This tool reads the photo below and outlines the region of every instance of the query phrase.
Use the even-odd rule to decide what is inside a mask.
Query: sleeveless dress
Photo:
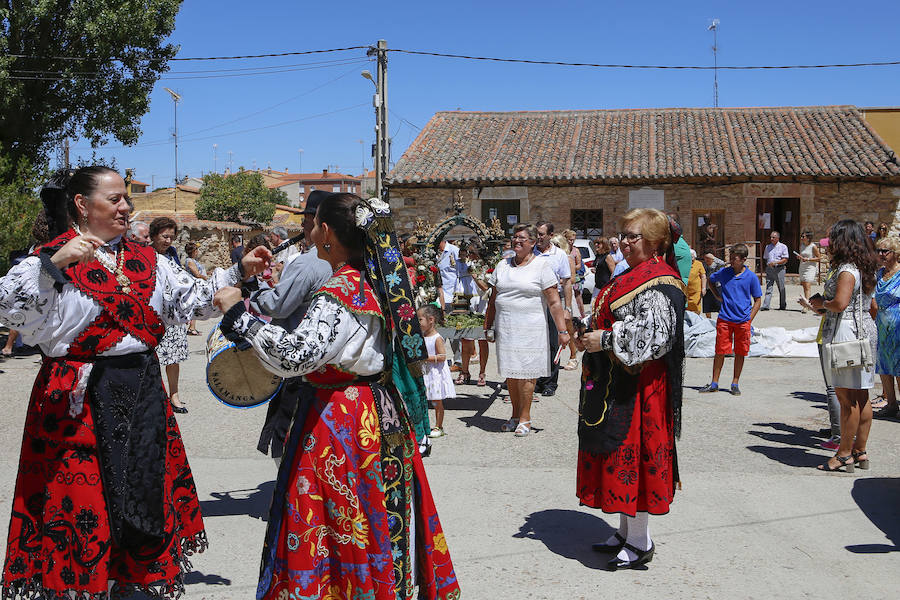
[[[878,271],[874,298],[878,306],[878,312],[876,318],[878,345],[878,351],[876,355],[876,373],[895,376],[900,376],[900,273],[896,273],[888,279],[883,279],[884,267]]]
[[[858,268],[851,264],[844,264],[829,272],[824,283],[824,298],[834,299],[840,273],[847,272],[854,276],[854,286],[850,302],[845,310],[840,313],[826,312],[822,327],[822,343],[850,341],[866,335],[873,344],[866,321],[871,319],[868,310],[871,297],[860,293],[860,276]],[[874,385],[874,369],[853,368],[831,369],[831,386],[852,389],[872,389]],[[862,322],[858,323],[857,306],[862,301]]]
[[[456,397],[455,386],[446,360],[439,362],[426,361],[423,374],[428,400],[448,399]],[[436,333],[430,336],[424,336],[426,347],[429,355],[432,356],[436,354],[436,341],[440,334]]]
[[[801,282],[815,283],[816,281],[818,270],[818,263],[814,262],[800,262],[800,278]],[[816,246],[812,243],[801,247],[800,254],[803,258],[810,259],[815,257],[813,251]]]
[[[178,426],[163,388],[160,368],[154,351],[165,326],[218,314],[211,301],[217,288],[239,282],[238,268],[216,271],[209,281],[197,280],[149,248],[123,240],[123,268],[131,289],[122,288],[97,259],[59,271],[48,261],[50,255],[77,234],[71,230],[45,246],[40,255],[29,257],[0,280],[0,317],[20,331],[28,343],[39,345],[45,357],[34,385],[26,417],[2,581],[2,598],[104,600],[140,590],[155,597],[177,597],[184,592],[183,574],[190,569],[189,555],[207,547],[197,494]]]
[[[299,407],[286,446],[273,498],[264,545],[257,594],[257,599],[318,598],[384,600],[457,600],[460,592],[406,408],[390,383],[390,358],[382,309],[360,271],[345,265],[316,293],[303,320],[293,332],[264,322],[244,310],[242,302],[227,312],[221,326],[223,332],[237,334],[252,345],[266,369],[285,377],[302,377],[316,389],[315,399]],[[412,307],[403,313],[416,318]]]

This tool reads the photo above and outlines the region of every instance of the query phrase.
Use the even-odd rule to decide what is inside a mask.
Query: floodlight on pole
[[[175,180],[174,191],[174,209],[177,214],[177,200],[178,178],[178,146],[177,123],[177,108],[178,102],[182,100],[182,96],[166,86],[164,90],[170,94],[173,100],[174,106],[174,131],[173,135],[174,139]]]

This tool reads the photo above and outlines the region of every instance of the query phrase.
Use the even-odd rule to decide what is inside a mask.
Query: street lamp
[[[305,149],[300,148],[299,150],[298,148],[299,162],[299,171],[302,175],[303,172],[302,167],[302,157],[304,150]]]
[[[373,104],[375,111],[376,122],[375,127],[376,138],[375,147],[373,154],[373,165],[375,172],[375,196],[381,199],[383,191],[383,180],[385,169],[383,148],[385,131],[382,126],[382,121],[385,116],[383,112],[383,106],[380,82],[382,69],[379,63],[379,79],[377,82],[369,70],[365,70],[361,71],[361,76],[366,79],[372,82],[375,87],[375,93],[373,97]]]
[[[178,147],[177,124],[177,108],[178,102],[183,98],[178,93],[167,87],[163,89],[170,94],[173,100],[174,106],[174,131],[173,135],[174,139],[175,178],[174,195],[174,209],[177,214],[177,197],[178,175]]]

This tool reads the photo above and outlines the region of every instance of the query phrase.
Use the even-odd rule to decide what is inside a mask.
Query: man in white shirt
[[[773,285],[777,284],[780,304],[779,310],[786,310],[785,277],[786,266],[789,256],[788,246],[780,242],[780,233],[774,230],[770,235],[770,243],[765,247],[763,258],[766,265],[765,273],[766,277],[766,292],[761,310],[769,310],[772,294]]]
[[[273,257],[275,262],[281,263],[285,266],[301,254],[294,243]],[[273,249],[283,242],[290,238],[287,231],[284,227],[278,226],[273,229],[269,235],[269,241]]]
[[[614,236],[607,239],[610,247],[610,254],[613,258],[617,264],[622,262],[624,260],[624,256],[619,246],[619,241],[617,237]]]
[[[551,238],[554,232],[554,225],[549,222],[539,222],[536,227],[537,231],[537,239],[534,252],[538,259],[550,261],[551,266],[559,281],[558,288],[563,304],[567,320],[572,320],[572,275],[568,256],[563,250],[551,243]],[[554,396],[558,385],[559,364],[553,362],[558,350],[558,331],[548,309],[546,313],[550,345],[551,373],[549,377],[537,379],[535,392],[539,392],[544,396]]]

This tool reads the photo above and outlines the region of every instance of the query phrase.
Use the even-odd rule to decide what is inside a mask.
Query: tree
[[[198,218],[203,219],[238,222],[251,222],[261,224],[270,223],[274,214],[276,204],[287,204],[287,196],[283,191],[266,188],[261,173],[242,171],[226,176],[218,174],[211,174],[204,176],[200,197],[197,201],[195,211]]]
[[[32,167],[23,159],[15,165],[0,150],[0,174],[5,175],[0,180],[0,274],[5,274],[10,267],[9,258],[10,252],[28,248],[31,240],[31,231],[37,214],[42,207],[36,191],[42,181],[46,178],[46,174]],[[19,183],[3,183],[5,179]]]
[[[140,135],[139,121],[149,108],[149,95],[160,74],[168,70],[168,61],[177,53],[177,46],[163,42],[172,33],[181,0],[50,0],[38,2],[16,2],[0,0],[0,142],[12,164],[17,166],[23,158],[30,165],[44,165],[52,146],[67,137],[85,137],[96,147],[110,135],[124,144],[134,144]],[[9,177],[15,170],[8,170],[2,176]],[[0,184],[12,182],[0,178]]]

